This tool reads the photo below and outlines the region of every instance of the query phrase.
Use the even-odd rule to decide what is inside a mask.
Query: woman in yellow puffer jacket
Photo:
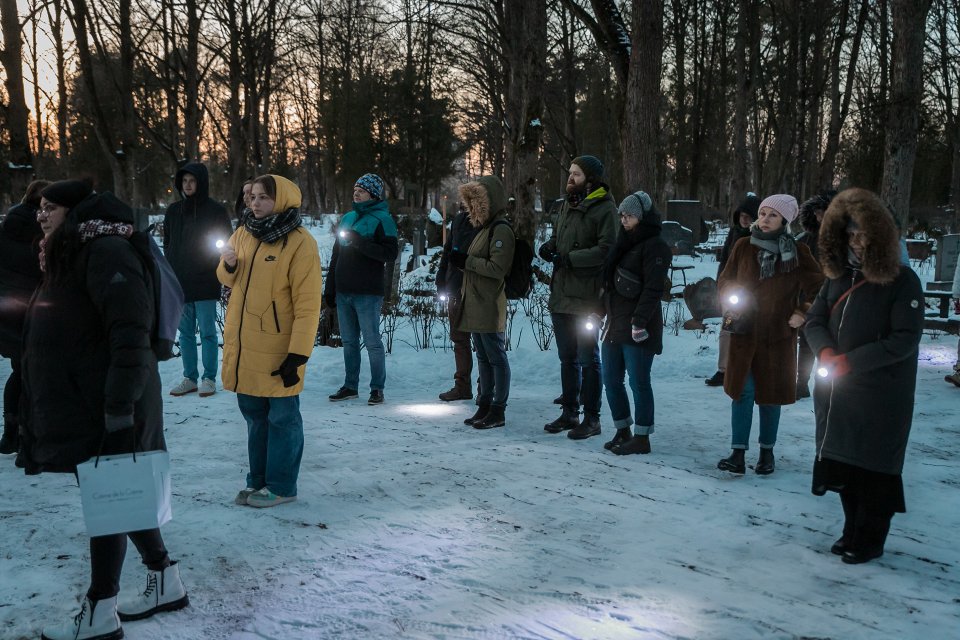
[[[250,467],[245,488],[237,495],[235,503],[257,507],[268,507],[295,500],[304,439],[299,400],[306,364],[313,347],[320,314],[321,274],[317,242],[302,226],[299,211],[301,192],[294,183],[278,175],[264,175],[253,181],[249,214],[222,249],[222,259],[217,271],[221,283],[233,289],[225,317],[222,377],[224,389],[237,392],[239,407],[248,425],[248,450]]]

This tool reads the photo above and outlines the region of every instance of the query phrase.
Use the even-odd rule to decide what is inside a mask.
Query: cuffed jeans
[[[344,387],[355,390],[359,389],[359,378],[361,362],[360,343],[361,336],[368,354],[371,377],[370,390],[384,390],[386,377],[385,352],[379,329],[383,296],[338,293],[336,297],[338,318],[344,357],[345,371]]]
[[[511,372],[505,348],[505,335],[502,331],[497,333],[471,333],[473,341],[476,350],[479,375],[479,395],[477,401],[479,405],[489,404],[491,406],[505,407],[509,396]]]
[[[246,481],[247,487],[257,490],[266,487],[273,493],[280,496],[296,496],[298,478],[304,443],[303,424],[300,409],[299,396],[277,397],[259,397],[238,393],[237,397],[240,410],[248,425],[248,453],[250,469]]]
[[[603,386],[616,429],[628,428],[635,423],[634,434],[639,435],[648,435],[654,433],[654,397],[652,389],[650,372],[655,354],[649,350],[635,345],[602,343],[601,348]],[[629,384],[633,395],[635,418],[631,419],[630,405],[624,381],[625,374],[629,374]]]
[[[599,416],[601,405],[601,373],[599,340],[599,326],[589,331],[584,325],[586,318],[574,314],[554,313],[551,316],[561,367],[562,405],[570,410],[578,411],[582,400],[584,413]]]
[[[161,571],[171,564],[159,529],[152,529],[90,538],[91,582],[87,595],[91,600],[101,600],[118,595],[121,572],[127,548],[127,537],[132,541],[140,553],[143,564],[153,571]]]
[[[747,377],[744,388],[739,399],[732,401],[731,419],[732,429],[732,449],[749,449],[749,438],[752,426],[752,420],[755,395],[755,380],[751,371]],[[759,409],[760,432],[759,443],[761,448],[773,448],[776,442],[781,411],[781,405],[758,405]]]
[[[216,380],[219,356],[216,319],[217,311],[217,300],[203,300],[185,304],[183,310],[179,327],[179,342],[183,366],[183,375],[196,383],[199,379],[196,338],[198,327],[201,339],[201,353],[204,379]]]

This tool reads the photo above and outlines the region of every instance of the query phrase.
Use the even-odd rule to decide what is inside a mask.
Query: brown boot
[[[460,400],[468,400],[473,399],[473,395],[469,386],[460,384],[459,381],[449,390],[439,394],[439,399],[448,402]]]

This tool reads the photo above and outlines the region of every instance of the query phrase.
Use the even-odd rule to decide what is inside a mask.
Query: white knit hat
[[[778,194],[769,196],[762,201],[759,208],[762,209],[765,207],[772,209],[778,213],[789,223],[793,222],[799,215],[799,209],[797,201],[793,196],[786,194]]]

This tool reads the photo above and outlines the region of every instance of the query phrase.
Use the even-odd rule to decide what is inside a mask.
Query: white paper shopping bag
[[[171,490],[169,472],[169,454],[164,451],[151,451],[137,454],[125,454],[93,458],[77,466],[84,519],[90,537],[157,528],[171,519]]]

